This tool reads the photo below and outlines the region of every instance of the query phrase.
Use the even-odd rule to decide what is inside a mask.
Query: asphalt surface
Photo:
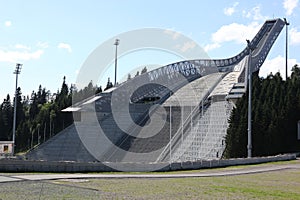
[[[284,164],[286,163],[279,164],[247,166],[247,167],[239,169],[240,168],[230,169],[222,168],[213,170],[203,171],[200,170],[195,172],[191,172],[171,173],[165,172],[167,173],[140,173],[136,174],[132,173],[125,174],[127,173],[100,174],[102,173],[93,174],[89,174],[77,173],[69,174],[71,173],[65,174],[61,173],[57,174],[39,174],[37,173],[33,174],[27,173],[19,174],[15,174],[9,173],[11,174],[0,173],[0,183],[10,182],[27,181],[38,181],[49,180],[72,179],[82,179],[101,178],[105,179],[132,178],[177,178],[200,177],[209,177],[226,176],[230,176],[248,174],[259,173],[283,170],[294,169],[300,169],[300,160],[298,159],[295,163],[291,164]]]

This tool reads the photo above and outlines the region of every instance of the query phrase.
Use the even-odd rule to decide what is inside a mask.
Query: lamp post
[[[251,68],[252,64],[252,52],[254,48],[251,44],[249,40],[245,40],[247,41],[247,45],[249,50],[248,67],[248,90],[249,94],[248,99],[248,138],[247,153],[247,157],[250,158],[252,157],[252,112],[251,114],[252,108],[252,98],[251,100],[252,94],[252,72]]]
[[[119,44],[120,40],[118,39],[116,39],[114,45],[116,46],[115,51],[115,79],[114,86],[116,86],[117,76],[117,47]]]
[[[284,20],[286,27],[286,41],[285,54],[285,58],[286,72],[286,81],[288,78],[288,25],[289,25],[291,24],[287,22],[286,18],[284,18]]]
[[[16,82],[15,95],[14,106],[14,110],[13,127],[13,139],[12,137],[13,142],[12,151],[12,155],[14,155],[15,151],[15,144],[16,128],[16,119],[17,103],[17,97],[18,93],[17,95],[18,81],[18,74],[20,74],[22,66],[22,64],[17,63],[16,66],[16,70],[15,68],[14,74],[16,74]]]

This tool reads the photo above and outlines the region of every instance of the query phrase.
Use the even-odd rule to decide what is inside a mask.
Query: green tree
[[[105,89],[104,90],[104,91],[109,89],[110,88],[114,87],[113,86],[112,81],[111,83],[110,78],[108,78],[108,81]]]
[[[131,80],[131,75],[132,74],[128,73],[127,80]]]
[[[10,98],[10,97],[9,93],[6,98],[3,102],[1,106],[1,115],[2,113],[1,119],[2,117],[1,138],[3,138],[5,140],[12,140],[12,132],[13,114],[13,109]]]
[[[275,75],[271,74],[264,79],[259,78],[257,73],[253,74],[252,117],[252,130],[253,156],[260,156],[273,155],[281,153],[300,151],[300,142],[297,138],[297,122],[300,118],[300,70],[296,65],[292,71],[292,76],[287,81],[283,81],[281,76],[278,72]],[[236,108],[232,113],[229,122],[229,127],[227,131],[226,142],[226,148],[224,154],[225,157],[246,157],[247,155],[247,109],[248,102],[247,93],[237,103]]]
[[[95,95],[96,94],[102,93],[102,87],[100,86],[101,87],[96,87]]]
[[[147,70],[146,66],[141,70],[141,74],[143,74],[147,72]]]

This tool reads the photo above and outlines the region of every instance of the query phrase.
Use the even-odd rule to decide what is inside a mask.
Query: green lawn
[[[169,199],[277,199],[291,199],[300,200],[300,170],[293,169],[261,173],[244,175],[213,177],[185,178],[162,178],[140,179],[135,178],[125,179],[84,179],[45,181],[26,181],[6,183],[0,183],[0,200],[11,199],[20,199],[24,200],[29,199],[89,199]],[[264,166],[294,164],[299,163],[299,159],[294,161],[269,163],[257,165],[234,166],[225,168],[198,170],[179,172],[164,172],[167,173],[187,173],[208,172],[232,170],[247,168],[266,167]],[[1,173],[4,175],[12,175],[12,173]],[[155,172],[156,175],[163,172]]]
[[[158,179],[92,179],[88,181],[80,183],[75,183],[67,181],[55,181],[56,184],[70,185],[82,188],[88,188],[100,191],[102,198],[133,199],[215,199],[300,199],[300,170],[286,170],[284,171],[280,171],[256,174],[234,176],[220,177],[196,178],[180,178]]]

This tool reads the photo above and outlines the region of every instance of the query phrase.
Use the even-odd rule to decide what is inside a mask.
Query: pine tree
[[[129,73],[128,72],[127,81],[130,80],[131,80],[131,74]]]
[[[102,93],[102,87],[100,86],[101,87],[96,87],[96,89],[95,94],[99,94]]]
[[[278,72],[275,75],[271,74],[264,79],[258,78],[258,73],[253,74],[252,117],[252,142],[253,146],[252,151],[253,156],[258,156],[275,155],[280,153],[295,152],[300,151],[300,142],[297,138],[297,122],[300,118],[300,70],[296,65],[292,71],[292,76],[287,81],[283,81],[281,76]],[[226,142],[226,148],[224,154],[225,157],[247,157],[247,108],[248,102],[246,93],[237,103],[236,108],[232,113],[229,122],[229,127],[227,131]]]
[[[105,89],[104,90],[104,91],[109,89],[110,88],[114,87],[113,86],[112,81],[111,83],[110,78],[108,78],[108,81]]]
[[[8,140],[12,140],[12,132],[13,114],[13,110],[10,98],[10,95],[8,94],[1,107],[2,111],[2,117],[1,115],[3,125],[1,131],[1,136],[2,138],[6,138]]]
[[[38,102],[37,95],[34,91],[33,91],[31,95],[31,102],[32,102],[30,106],[29,113],[30,119],[32,120],[36,117],[39,112]]]
[[[141,70],[141,74],[143,74],[147,72],[147,68],[145,67]]]

